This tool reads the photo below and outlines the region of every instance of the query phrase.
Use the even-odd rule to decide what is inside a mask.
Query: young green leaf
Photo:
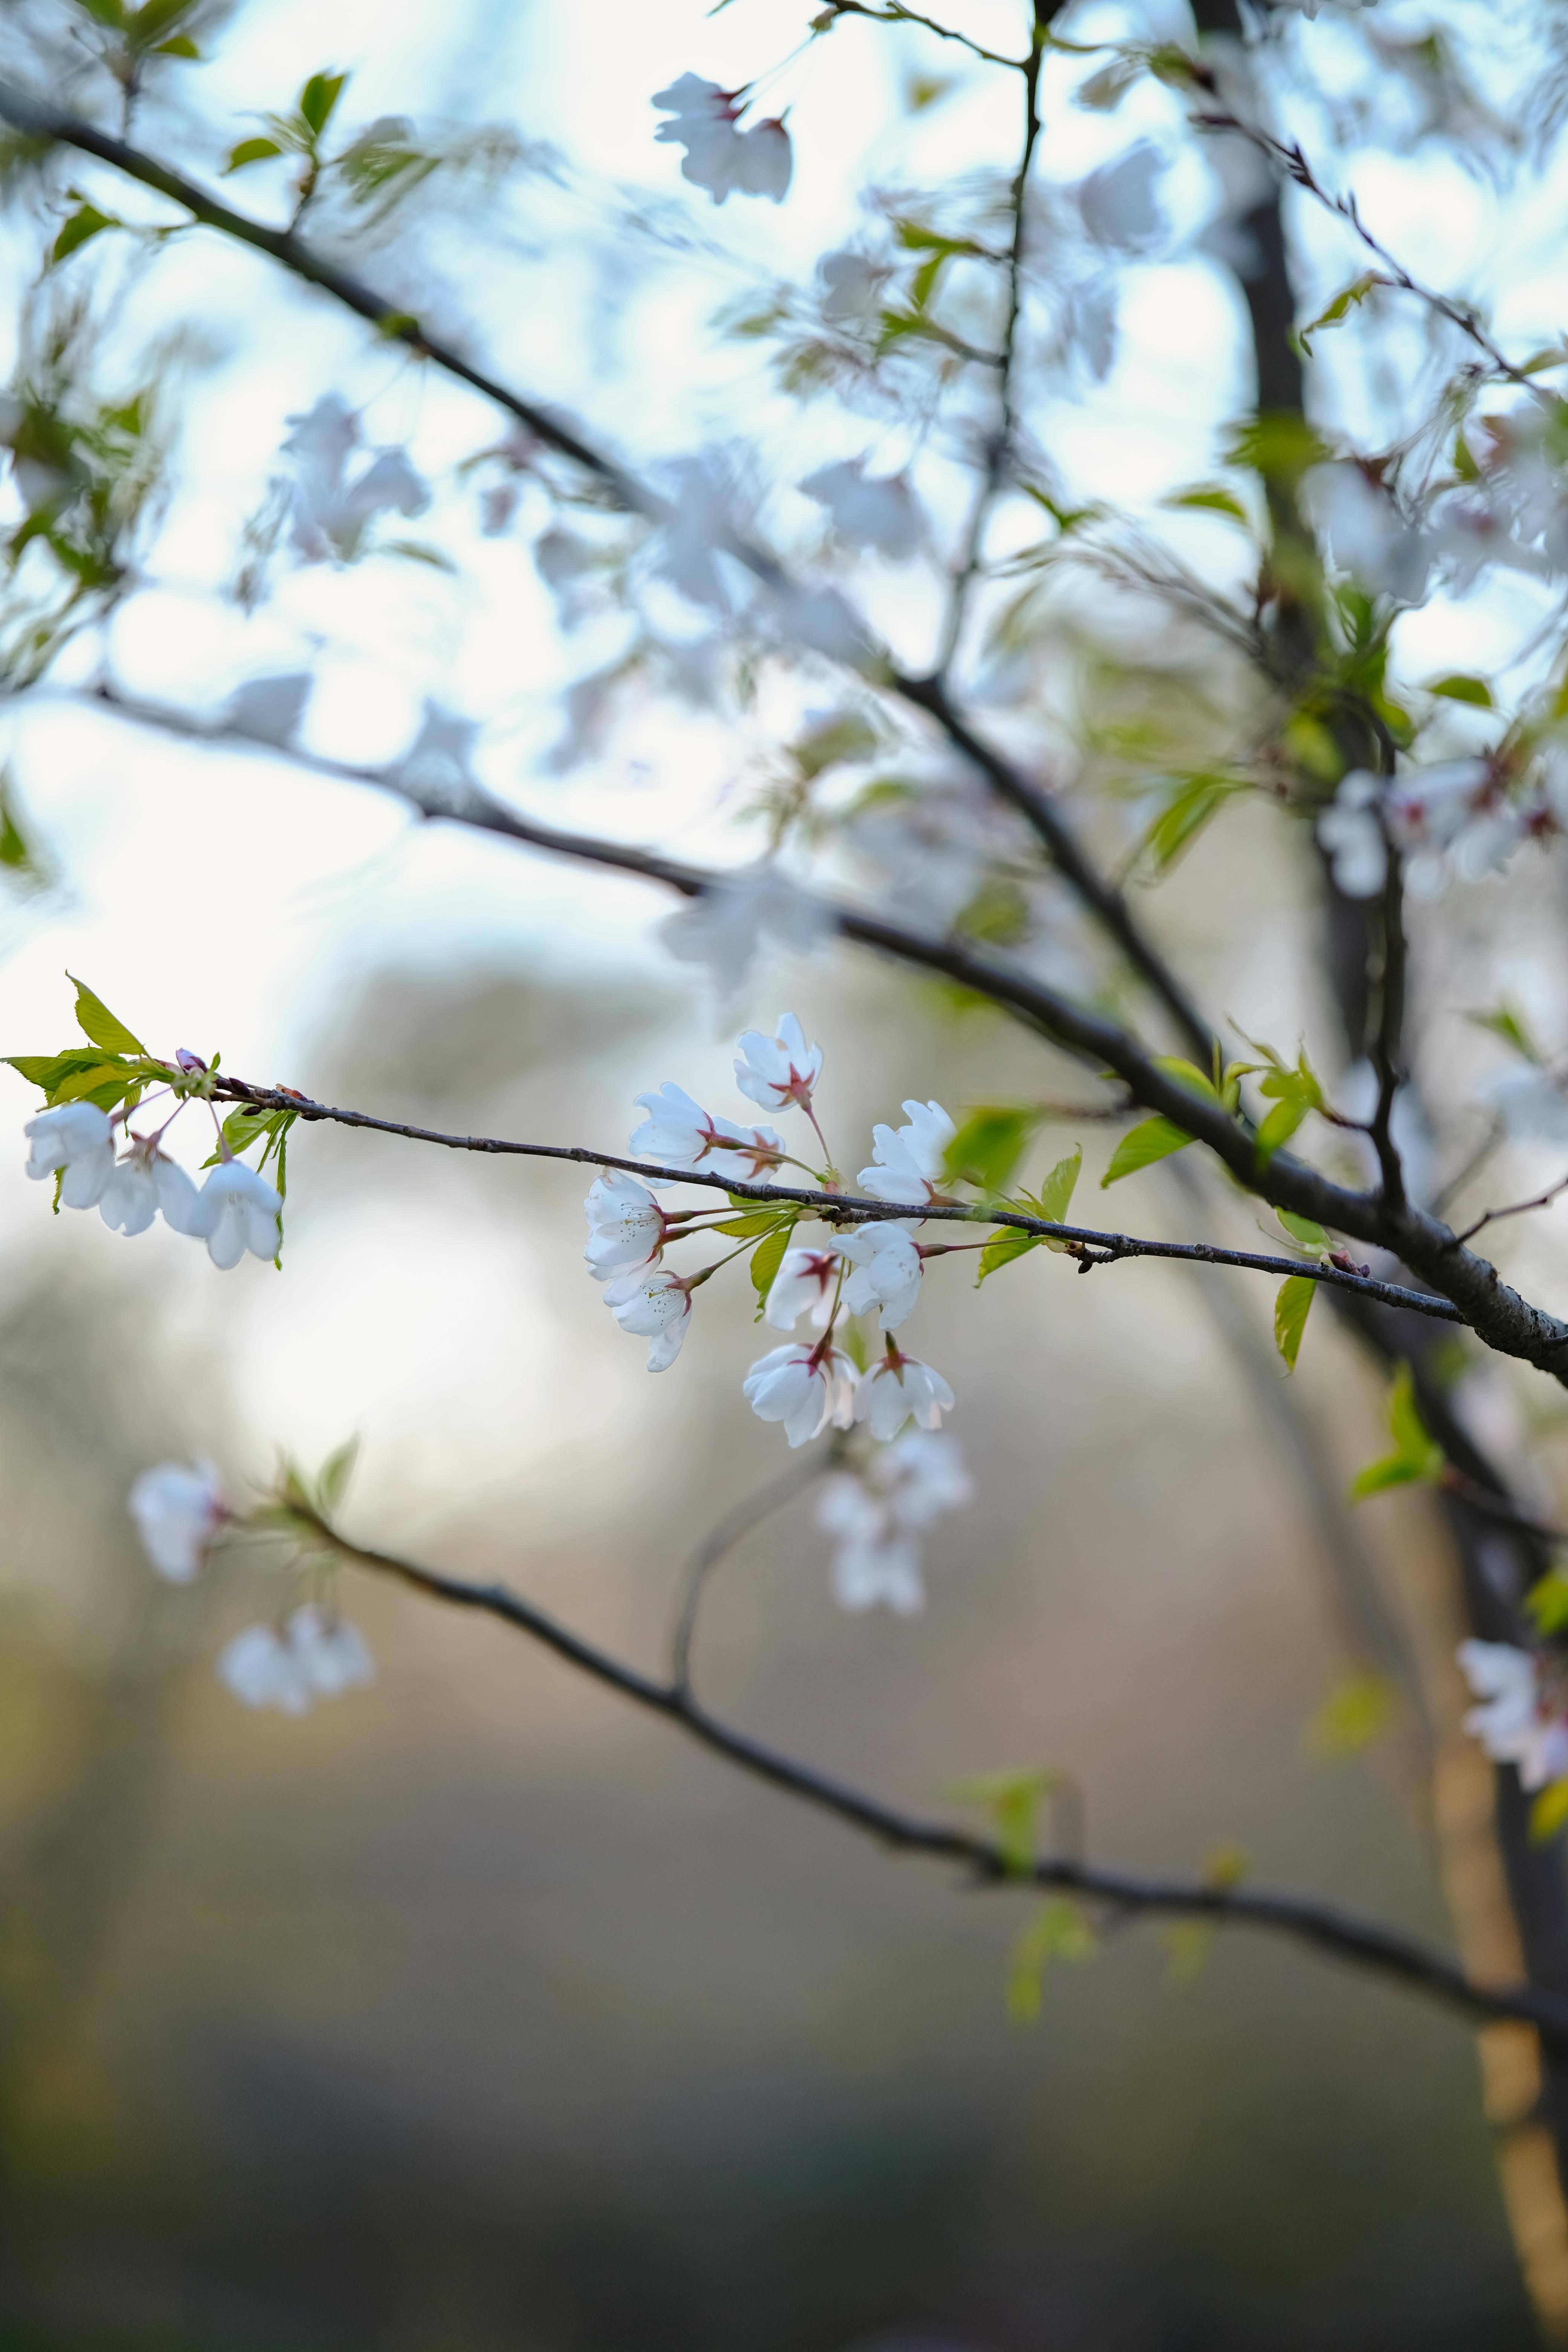
[[[1330,1248],[1329,1235],[1315,1221],[1283,1209],[1276,1209],[1276,1214],[1284,1230],[1303,1248],[1315,1251],[1326,1251]]]
[[[106,229],[124,226],[117,217],[106,214],[89,203],[83,201],[63,224],[55,239],[49,254],[49,268],[57,267],[96,235]]]
[[[276,139],[258,135],[237,142],[230,150],[224,169],[225,176],[258,162],[275,158],[286,152]]]
[[[323,1514],[330,1515],[337,1510],[353,1471],[361,1442],[357,1433],[342,1444],[328,1457],[318,1475],[317,1488]]]
[[[1559,1780],[1551,1783],[1533,1798],[1530,1811],[1529,1834],[1531,1843],[1541,1844],[1550,1842],[1568,1822],[1568,1780]]]
[[[1397,1688],[1386,1676],[1371,1671],[1350,1675],[1330,1693],[1307,1727],[1308,1750],[1323,1761],[1336,1762],[1347,1759],[1378,1738],[1388,1727],[1398,1705]]]
[[[1018,1937],[1011,1956],[1005,1994],[1007,2015],[1016,2024],[1033,2023],[1038,2016],[1042,2004],[1044,1979],[1050,1966],[1058,1961],[1081,1962],[1092,1956],[1098,1945],[1095,1931],[1077,1903],[1068,1896],[1055,1896],[1046,1903]]]
[[[1223,514],[1250,530],[1252,520],[1234,493],[1218,485],[1200,484],[1183,490],[1165,494],[1158,503],[1166,509],[1205,510]]]
[[[1100,1183],[1102,1189],[1186,1147],[1194,1139],[1165,1118],[1157,1116],[1140,1123],[1121,1139]]]
[[[1165,875],[1229,798],[1248,788],[1226,776],[1201,772],[1179,780],[1163,808],[1147,829],[1139,846],[1138,857],[1146,859],[1156,879]]]
[[[1524,1604],[1541,1633],[1545,1635],[1556,1634],[1568,1625],[1568,1578],[1561,1570],[1553,1569],[1531,1587],[1524,1596]]]
[[[779,1211],[769,1208],[759,1208],[739,1216],[720,1222],[709,1229],[718,1234],[739,1239],[756,1237],[771,1232],[779,1221]],[[793,1223],[793,1215],[786,1219],[786,1223]]]
[[[1066,1223],[1082,1163],[1082,1152],[1080,1145],[1056,1164],[1042,1182],[1034,1199],[1034,1209],[1043,1222]]]
[[[788,1244],[794,1220],[788,1219],[778,1223],[752,1254],[750,1264],[751,1277],[760,1304],[764,1300],[777,1275]]]
[[[977,1257],[976,1288],[990,1275],[1042,1244],[1045,1237],[1027,1234],[1015,1229],[1005,1229],[986,1243]]]
[[[1296,339],[1302,352],[1310,356],[1311,336],[1321,329],[1342,323],[1352,309],[1359,307],[1375,288],[1386,285],[1391,281],[1374,271],[1366,271],[1341,291],[1317,317],[1299,331]]]
[[[1452,673],[1426,682],[1425,690],[1431,695],[1458,701],[1489,709],[1494,707],[1493,696],[1485,680],[1472,674]]]
[[[1026,1875],[1034,1859],[1037,1814],[1045,1796],[1060,1782],[1061,1773],[1047,1767],[1031,1769],[996,1772],[971,1777],[952,1785],[951,1794],[961,1802],[983,1809],[990,1817],[1005,1867],[1011,1875]]]
[[[337,104],[347,78],[346,73],[331,74],[319,73],[310,78],[300,91],[299,101],[300,114],[312,133],[319,137],[324,131]]]
[[[1289,1372],[1295,1368],[1307,1318],[1319,1286],[1315,1280],[1307,1276],[1291,1276],[1284,1281],[1277,1297],[1274,1318],[1275,1343]]]
[[[1432,1441],[1420,1419],[1415,1399],[1413,1372],[1407,1360],[1396,1368],[1389,1391],[1387,1406],[1390,1431],[1394,1442],[1394,1452],[1369,1465],[1358,1475],[1350,1490],[1352,1498],[1359,1498],[1404,1483],[1440,1481],[1446,1464],[1443,1450]]]
[[[971,1181],[992,1196],[1003,1193],[1038,1123],[1038,1113],[1026,1108],[987,1107],[971,1112],[945,1150],[944,1176],[951,1180]]]
[[[1544,1066],[1547,1057],[1533,1034],[1522,1012],[1515,1005],[1505,1000],[1490,1010],[1471,1011],[1464,1016],[1469,1024],[1500,1037],[1528,1061],[1537,1066]]]
[[[71,980],[78,992],[75,1011],[78,1024],[92,1043],[113,1054],[146,1056],[148,1050],[85,984],[68,971],[67,977]]]

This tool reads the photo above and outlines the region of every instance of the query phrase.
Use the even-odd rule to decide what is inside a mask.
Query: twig
[[[717,1718],[676,1683],[658,1682],[577,1635],[503,1583],[475,1584],[351,1542],[323,1522],[300,1511],[297,1516],[343,1558],[450,1604],[490,1615],[523,1633],[592,1678],[679,1727],[687,1736],[751,1775],[825,1812],[889,1848],[955,1863],[984,1885],[1030,1885],[1058,1889],[1123,1913],[1191,1916],[1276,1933],[1413,1989],[1472,2019],[1510,2020],[1532,2025],[1553,2050],[1568,2053],[1568,2000],[1526,1987],[1489,1987],[1471,1980],[1449,1958],[1392,1928],[1312,1898],[1279,1892],[1139,1874],[1062,1856],[1036,1856],[1021,1871],[996,1843],[937,1820],[913,1815],[762,1743]]]
[[[1455,1246],[1465,1244],[1489,1224],[1547,1206],[1568,1189],[1568,1175],[1539,1195],[1531,1199],[1486,1212],[1469,1226],[1455,1237]]]
[[[795,1463],[758,1491],[738,1503],[708,1534],[690,1557],[671,1650],[671,1687],[689,1697],[691,1694],[690,1659],[699,1611],[713,1571],[745,1536],[831,1469],[839,1457],[840,1442],[836,1434],[827,1446]]]
[[[1399,1062],[1405,1021],[1406,951],[1403,910],[1402,863],[1397,852],[1391,845],[1387,850],[1386,873],[1381,905],[1380,960],[1377,979],[1377,1020],[1373,1052],[1379,1090],[1370,1130],[1381,1173],[1384,1197],[1395,1210],[1405,1205],[1405,1192],[1402,1164],[1391,1130],[1394,1108],[1401,1079]]]
[[[943,40],[955,42],[984,61],[1026,73],[1032,59],[1013,58],[989,49],[963,33],[900,5],[898,0],[889,0],[889,5],[880,8],[864,5],[864,0],[828,0],[833,17],[854,16],[882,23],[912,26],[924,30]]]
[[[260,1087],[222,1073],[213,1081],[213,1098],[270,1110],[284,1110],[308,1122],[329,1122],[481,1154],[552,1160],[625,1171],[651,1181],[713,1188],[741,1200],[814,1210],[828,1222],[851,1225],[903,1217],[985,1223],[1066,1243],[1086,1266],[1146,1257],[1248,1269],[1282,1276],[1298,1276],[1448,1322],[1464,1320],[1450,1300],[1315,1260],[1236,1250],[1216,1244],[1159,1240],[1049,1221],[994,1204],[935,1202],[917,1206],[827,1190],[783,1186],[610,1153],[594,1147],[552,1145],[447,1133],[318,1103],[290,1088]]]

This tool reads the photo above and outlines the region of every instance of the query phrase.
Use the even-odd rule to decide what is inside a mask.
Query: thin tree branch
[[[1381,905],[1376,1025],[1372,1054],[1378,1082],[1378,1097],[1369,1130],[1381,1171],[1384,1198],[1394,1209],[1403,1208],[1406,1200],[1402,1163],[1391,1132],[1394,1108],[1401,1079],[1399,1058],[1405,1024],[1406,985],[1406,945],[1404,923],[1402,866],[1398,852],[1390,845],[1387,854],[1386,873]]]
[[[880,8],[864,5],[864,0],[829,0],[829,9],[834,18],[853,16],[880,23],[911,26],[924,30],[943,40],[954,42],[984,61],[1022,72],[1027,72],[1032,59],[1013,58],[989,49],[963,33],[900,5],[900,0],[888,0],[888,5]]]
[[[691,1698],[691,1655],[700,1609],[714,1570],[749,1533],[833,1468],[842,1454],[837,1432],[826,1446],[796,1462],[758,1491],[742,1500],[716,1524],[694,1551],[689,1563],[671,1650],[671,1688]]]
[[[1163,1259],[1251,1270],[1284,1277],[1298,1276],[1445,1321],[1463,1321],[1458,1308],[1447,1299],[1310,1259],[1236,1250],[1217,1244],[1158,1240],[1041,1219],[994,1204],[934,1202],[921,1207],[832,1191],[793,1187],[658,1163],[582,1146],[560,1146],[447,1133],[318,1103],[290,1088],[261,1087],[220,1072],[212,1084],[213,1098],[263,1109],[286,1111],[305,1121],[332,1123],[481,1154],[552,1160],[620,1171],[658,1182],[685,1183],[714,1189],[741,1200],[810,1209],[830,1223],[851,1225],[903,1217],[984,1223],[1067,1244],[1083,1271],[1125,1259]]]
[[[1470,1225],[1456,1236],[1456,1244],[1463,1244],[1489,1224],[1548,1206],[1568,1189],[1568,1175],[1531,1199],[1486,1212]]]
[[[1142,1874],[1066,1857],[1037,1856],[1020,1872],[996,1843],[934,1819],[913,1815],[751,1738],[715,1717],[678,1685],[656,1680],[576,1634],[503,1583],[473,1583],[349,1541],[323,1521],[297,1508],[300,1524],[345,1559],[453,1605],[490,1615],[524,1633],[593,1679],[679,1727],[688,1737],[752,1775],[895,1850],[959,1864],[982,1885],[1024,1884],[1059,1889],[1121,1913],[1190,1916],[1273,1932],[1418,1991],[1472,2019],[1528,2022],[1554,2049],[1568,2054],[1568,2000],[1525,1987],[1490,1987],[1473,1982],[1449,1958],[1395,1930],[1308,1896],[1199,1881]]]

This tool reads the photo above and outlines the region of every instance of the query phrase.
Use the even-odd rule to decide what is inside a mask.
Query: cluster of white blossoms
[[[245,1628],[225,1647],[217,1661],[217,1674],[228,1688],[248,1707],[301,1716],[317,1701],[375,1681],[374,1661],[360,1632],[348,1621],[311,1601],[296,1607],[277,1624],[255,1623]],[[166,1462],[140,1474],[131,1490],[127,1507],[153,1570],[170,1583],[194,1581],[213,1546],[229,1528],[243,1524],[225,1499],[216,1470],[204,1459],[193,1465]]]
[[[1568,778],[1559,766],[1544,765],[1539,782],[1524,793],[1511,793],[1500,763],[1479,756],[1438,762],[1387,779],[1356,769],[1342,777],[1333,803],[1318,817],[1318,838],[1331,860],[1336,885],[1349,897],[1363,898],[1378,896],[1385,883],[1390,845],[1403,856],[1405,887],[1417,898],[1436,898],[1454,876],[1471,882],[1500,868],[1511,852],[1525,840],[1545,838],[1568,829]]]
[[[359,551],[366,529],[378,514],[390,510],[410,518],[422,512],[429,504],[429,489],[401,446],[383,449],[351,479],[347,463],[360,438],[358,419],[338,394],[325,394],[309,411],[287,417],[291,430],[281,447],[293,467],[287,485],[291,545],[306,562],[351,562]]]
[[[157,1137],[141,1138],[126,1133],[126,1149],[117,1159],[114,1137],[115,1120],[95,1104],[79,1100],[45,1111],[25,1124],[31,1149],[26,1173],[37,1181],[58,1174],[60,1205],[83,1211],[98,1206],[107,1225],[132,1236],[147,1230],[160,1213],[172,1231],[205,1241],[213,1264],[225,1271],[237,1266],[247,1250],[263,1260],[277,1257],[282,1196],[261,1174],[239,1160],[222,1158],[199,1189],[184,1171],[160,1151]]]
[[[1523,1790],[1532,1793],[1568,1778],[1568,1687],[1535,1656],[1510,1644],[1468,1640],[1458,1647],[1458,1661],[1479,1704],[1465,1716],[1464,1726],[1495,1761],[1514,1763]]]
[[[680,170],[689,182],[711,193],[715,205],[722,205],[731,192],[764,196],[781,203],[789,187],[793,168],[792,142],[781,119],[768,118],[743,131],[736,127],[745,109],[745,89],[729,91],[689,72],[653,97],[652,104],[670,117],[655,134],[658,141],[680,144],[687,150]]]
[[[933,1431],[955,1402],[950,1386],[931,1367],[902,1351],[893,1337],[918,1302],[926,1247],[914,1238],[920,1213],[937,1200],[954,1124],[938,1103],[910,1101],[902,1129],[875,1128],[873,1164],[859,1173],[863,1192],[915,1214],[832,1227],[819,1245],[785,1247],[765,1293],[764,1316],[773,1328],[790,1333],[807,1311],[818,1337],[776,1347],[751,1366],[742,1391],[759,1419],[782,1423],[790,1446],[805,1444],[827,1428],[865,1424],[879,1440],[892,1440],[909,1421]],[[654,1197],[687,1168],[752,1182],[786,1166],[802,1169],[816,1188],[841,1190],[831,1159],[819,1170],[790,1154],[772,1126],[744,1128],[709,1112],[668,1081],[637,1100],[649,1116],[631,1135],[629,1150],[660,1164],[644,1183],[626,1173],[607,1171],[592,1185],[584,1205],[590,1234],[584,1257],[620,1327],[649,1340],[648,1370],[663,1370],[678,1357],[690,1322],[692,1296],[729,1258],[681,1276],[663,1264],[664,1252],[673,1242],[710,1230],[704,1209],[670,1213]],[[773,1036],[746,1032],[734,1066],[739,1091],[763,1110],[799,1109],[827,1155],[813,1102],[823,1058],[794,1014],[784,1014]],[[839,1340],[841,1320],[877,1312],[885,1347],[882,1358],[861,1367]]]
[[[835,1598],[847,1611],[861,1612],[880,1603],[903,1615],[917,1613],[924,1605],[920,1537],[939,1516],[967,1505],[974,1491],[956,1442],[948,1436],[911,1429],[858,1466],[836,1472],[825,1485],[816,1510],[817,1525],[838,1539],[832,1566]]]

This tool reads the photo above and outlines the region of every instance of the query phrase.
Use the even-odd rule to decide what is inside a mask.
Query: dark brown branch
[[[302,1522],[346,1559],[446,1602],[498,1618],[635,1704],[673,1723],[689,1738],[752,1776],[830,1815],[888,1847],[955,1864],[984,1885],[1024,1884],[1059,1889],[1127,1915],[1179,1916],[1253,1927],[1278,1934],[1426,1995],[1472,2020],[1528,2022],[1553,2050],[1568,2053],[1568,2000],[1525,1987],[1489,1987],[1473,1982],[1446,1956],[1395,1930],[1304,1895],[1139,1874],[1065,1857],[1038,1856],[1020,1874],[996,1843],[946,1823],[911,1814],[766,1746],[713,1716],[679,1685],[655,1680],[569,1630],[504,1584],[469,1582],[348,1541],[325,1525],[298,1513]]]
[[[669,1166],[582,1146],[559,1146],[446,1133],[318,1103],[289,1088],[262,1087],[221,1073],[211,1089],[216,1099],[293,1114],[304,1121],[328,1122],[481,1154],[552,1160],[625,1171],[655,1181],[691,1183],[747,1201],[806,1208],[834,1223],[854,1224],[905,1217],[985,1223],[1067,1243],[1083,1267],[1140,1258],[1161,1259],[1257,1271],[1278,1276],[1299,1276],[1448,1322],[1462,1321],[1458,1309],[1446,1299],[1314,1260],[1233,1249],[1216,1244],[1158,1240],[1046,1220],[989,1203],[931,1202],[922,1208],[837,1192],[743,1180],[695,1168]]]
[[[1404,923],[1402,866],[1398,854],[1390,845],[1380,915],[1379,961],[1377,977],[1377,1018],[1372,1051],[1379,1094],[1369,1130],[1380,1168],[1385,1201],[1396,1210],[1405,1206],[1405,1191],[1400,1158],[1392,1135],[1392,1118],[1401,1078],[1400,1052],[1405,1025],[1406,985],[1406,945]]]

